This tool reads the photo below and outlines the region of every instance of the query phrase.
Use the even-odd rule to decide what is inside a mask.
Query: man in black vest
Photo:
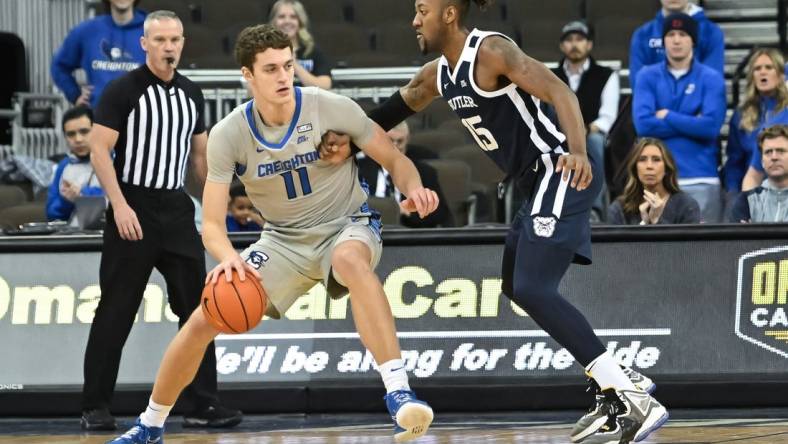
[[[594,43],[589,28],[583,21],[573,21],[562,27],[560,49],[564,56],[557,68],[551,70],[572,89],[577,96],[587,131],[587,153],[599,159],[599,165],[604,165],[604,148],[606,136],[616,118],[618,111],[620,90],[618,74],[609,68],[598,65],[590,55]],[[606,188],[603,188],[594,204],[593,209],[597,216],[605,215],[605,200]]]

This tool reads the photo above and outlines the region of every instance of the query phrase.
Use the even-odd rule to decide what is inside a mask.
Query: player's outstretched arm
[[[415,113],[424,109],[439,95],[437,88],[437,59],[424,65],[411,80],[409,83],[396,92],[382,104],[369,112],[369,117],[386,131],[390,130]],[[323,137],[319,150],[322,159],[333,164],[341,164],[355,152],[350,145],[350,136],[332,131],[328,131]]]
[[[401,204],[402,209],[408,212],[417,212],[422,219],[437,209],[439,201],[437,193],[423,187],[420,176],[413,162],[398,150],[394,146],[384,131],[377,124],[372,124],[374,133],[370,139],[360,147],[364,152],[389,172],[395,185],[407,198]]]
[[[484,40],[478,54],[477,73],[480,66],[493,71],[490,76],[504,76],[524,91],[554,106],[563,132],[567,137],[571,156],[562,156],[559,160],[556,171],[563,171],[565,178],[572,169],[576,172],[572,178],[571,186],[582,190],[590,184],[592,177],[591,167],[587,157],[584,123],[577,98],[571,90],[542,63],[526,55],[512,42],[503,38],[493,36]]]
[[[409,83],[400,89],[399,92],[405,104],[414,112],[418,112],[423,110],[440,94],[437,88],[437,75],[438,61],[437,59],[425,64],[414,76]],[[373,115],[369,116],[378,122]],[[399,123],[397,121],[392,127]]]

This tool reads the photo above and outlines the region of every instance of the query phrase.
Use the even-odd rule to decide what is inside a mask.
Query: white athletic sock
[[[140,416],[142,424],[148,427],[155,427],[162,428],[173,406],[167,406],[155,403],[151,397],[147,409]]]
[[[410,390],[407,373],[403,361],[400,359],[394,359],[377,366],[381,375],[387,394],[398,390]]]
[[[585,371],[595,380],[602,390],[613,388],[617,391],[624,390],[632,390],[637,391],[636,387],[624,373],[620,366],[609,352],[605,352],[589,364]]]

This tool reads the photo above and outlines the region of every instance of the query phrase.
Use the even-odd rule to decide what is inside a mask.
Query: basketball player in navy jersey
[[[600,167],[600,159],[588,158],[585,146],[585,132],[578,102],[572,91],[542,64],[524,54],[512,40],[501,34],[467,29],[464,24],[471,0],[416,0],[413,23],[421,53],[441,53],[440,58],[426,64],[407,85],[369,114],[385,130],[424,108],[441,95],[459,117],[481,149],[513,180],[533,183],[530,197],[517,214],[507,237],[502,266],[503,292],[529,314],[535,322],[575,357],[599,389],[595,404],[578,422],[571,434],[572,442],[597,443],[623,443],[642,440],[668,420],[667,410],[646,392],[654,389],[651,381],[630,369],[622,369],[606,349],[582,314],[558,293],[559,283],[571,263],[591,264],[589,212],[595,196],[599,193],[603,178],[594,174]],[[325,156],[345,157],[345,138],[326,139]],[[540,101],[547,101],[556,109],[561,131],[540,111]],[[473,0],[484,10],[491,0]]]

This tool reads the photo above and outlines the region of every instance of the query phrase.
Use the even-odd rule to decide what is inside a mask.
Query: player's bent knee
[[[341,276],[342,280],[352,279],[362,275],[372,273],[372,269],[370,263],[370,258],[371,254],[366,244],[358,241],[348,241],[341,244],[336,247],[332,255],[332,269]]]
[[[199,306],[192,314],[187,322],[184,326],[188,330],[190,334],[199,336],[199,337],[211,340],[220,333],[219,331],[212,326],[205,316],[205,315]]]

